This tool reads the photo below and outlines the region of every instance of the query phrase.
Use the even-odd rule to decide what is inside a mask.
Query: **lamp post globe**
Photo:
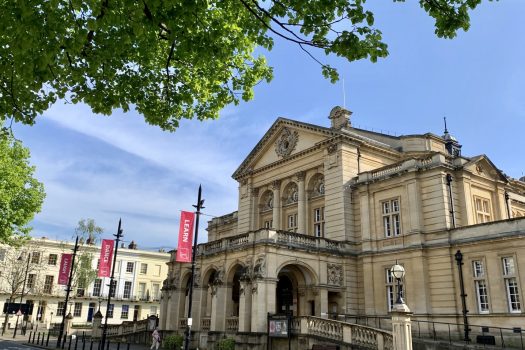
[[[405,275],[405,270],[403,266],[397,263],[397,261],[396,260],[396,264],[392,266],[390,270],[393,277],[396,278],[397,282],[397,297],[396,304],[404,304],[404,301],[402,297],[401,282],[400,284],[401,279],[403,279]]]

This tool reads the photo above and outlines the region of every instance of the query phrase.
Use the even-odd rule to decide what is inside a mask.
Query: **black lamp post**
[[[462,270],[463,260],[463,255],[459,249],[455,254],[455,259],[457,263],[459,276],[460,288],[460,293],[462,304],[462,310],[464,325],[464,341],[468,342],[470,341],[469,334],[470,329],[469,328],[468,320],[467,315],[468,311],[466,307],[466,299],[467,295],[465,292],[463,274]]]
[[[401,282],[405,275],[405,270],[403,266],[398,264],[396,260],[396,264],[392,266],[390,270],[394,278],[396,278],[397,282],[397,299],[395,303],[396,304],[403,304],[405,303],[402,297]]]
[[[30,261],[31,255],[32,254],[28,253],[27,264],[23,282],[22,290],[21,291],[19,311],[17,313],[17,318],[13,335],[13,338],[15,338],[17,333],[18,323],[20,314],[22,313],[21,309],[24,292],[25,287],[28,274],[29,265]],[[18,259],[19,261],[23,259],[22,258],[21,255]]]
[[[195,260],[197,248],[197,244],[199,221],[199,217],[201,213],[201,209],[203,209],[204,199],[201,199],[201,194],[202,190],[199,184],[198,194],[197,205],[193,205],[196,209],[196,216],[195,231],[193,248],[192,255],[192,264],[190,280],[189,297],[188,313],[187,324],[187,328],[185,334],[184,350],[188,350],[191,336],[192,316],[193,286],[194,282],[195,266]]]

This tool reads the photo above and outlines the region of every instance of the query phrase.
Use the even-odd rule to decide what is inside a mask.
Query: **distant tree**
[[[7,128],[2,128],[0,131],[0,243],[12,245],[20,244],[27,239],[31,228],[28,224],[40,210],[45,196],[43,184],[36,180],[33,176],[35,169],[29,162],[30,154],[29,150],[22,145],[22,143],[14,138]],[[0,93],[0,104],[4,103],[5,96]]]
[[[75,239],[78,235],[80,245],[79,249],[73,270],[72,287],[76,292],[76,296],[84,296],[85,290],[97,277],[97,270],[93,268],[94,251],[98,251],[93,247],[100,240],[100,236],[104,230],[96,224],[94,219],[80,219],[75,230]]]
[[[0,275],[0,293],[7,295],[7,303],[16,303],[20,302],[20,298],[22,298],[29,294],[34,295],[40,295],[43,291],[43,283],[42,272],[45,271],[45,266],[41,263],[42,255],[42,251],[33,242],[14,248],[0,247],[0,257],[4,257],[0,261],[0,269],[2,272]],[[4,324],[3,331],[5,331],[8,319],[7,312],[4,319]]]
[[[320,64],[323,75],[333,81],[338,79],[336,70],[315,57],[317,53],[340,56],[349,61],[368,59],[375,61],[388,55],[387,46],[382,40],[382,32],[374,27],[374,13],[364,8],[365,0],[169,0],[116,1],[102,0],[66,0],[38,1],[0,1],[0,119],[10,118],[32,125],[36,117],[60,99],[88,104],[95,113],[111,114],[114,109],[135,109],[144,116],[147,122],[167,130],[175,130],[182,118],[215,119],[225,105],[253,98],[253,87],[262,80],[269,81],[273,73],[264,57],[254,52],[258,46],[271,51],[276,36],[296,45]],[[452,39],[459,29],[468,30],[470,23],[469,10],[476,8],[482,0],[419,0],[420,7],[435,20],[436,36]]]

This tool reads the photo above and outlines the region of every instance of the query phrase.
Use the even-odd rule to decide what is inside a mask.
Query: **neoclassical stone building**
[[[432,134],[391,136],[352,127],[348,110],[336,106],[329,115],[331,126],[325,127],[279,118],[256,145],[232,176],[239,184],[238,211],[211,220],[208,224],[208,243],[198,245],[192,309],[194,344],[209,349],[215,338],[234,334],[251,348],[266,348],[267,313],[276,314],[292,311],[294,317],[307,315],[343,319],[340,315],[365,316],[387,316],[394,302],[395,282],[388,269],[397,261],[405,267],[406,275],[402,286],[406,302],[418,319],[463,323],[459,272],[455,254],[461,251],[465,300],[470,323],[506,327],[525,325],[523,292],[525,285],[525,182],[506,177],[485,155],[466,157],[461,154],[461,144],[445,130],[443,137]],[[182,331],[186,328],[190,277],[189,264],[176,263],[173,251],[168,276],[163,287],[161,305],[161,329]]]

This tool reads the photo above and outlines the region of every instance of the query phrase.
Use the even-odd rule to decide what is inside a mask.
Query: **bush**
[[[180,350],[182,346],[183,342],[183,336],[176,334],[174,335],[166,336],[163,341],[163,346],[165,349],[172,350]]]
[[[235,340],[232,338],[226,338],[221,340],[217,343],[218,349],[219,350],[234,350],[235,348]]]

